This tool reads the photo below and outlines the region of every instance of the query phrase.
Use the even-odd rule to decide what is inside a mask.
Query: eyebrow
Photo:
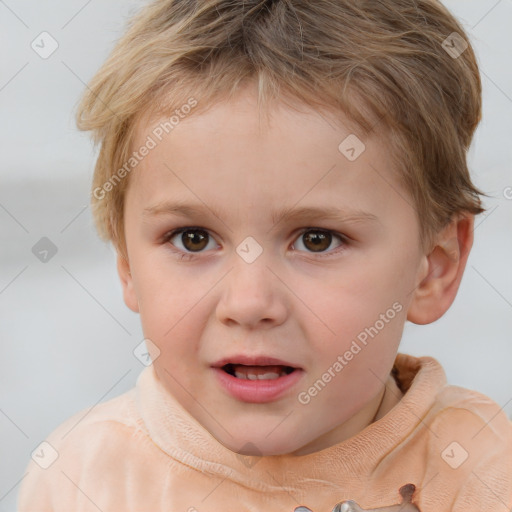
[[[350,222],[379,221],[374,214],[357,209],[353,209],[349,210],[335,207],[329,207],[286,207],[274,212],[272,216],[272,221],[274,225],[280,222],[284,222],[294,220],[306,221],[310,219],[323,220],[332,220]],[[203,204],[189,204],[182,202],[168,202],[168,201],[148,207],[143,210],[143,217],[150,217],[172,215],[193,218],[203,217],[209,212],[220,219],[225,215],[225,210],[216,210]]]

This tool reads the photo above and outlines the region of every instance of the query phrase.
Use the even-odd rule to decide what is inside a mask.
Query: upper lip
[[[211,366],[220,368],[228,364],[241,364],[249,366],[270,366],[277,365],[287,366],[295,368],[301,368],[293,363],[283,360],[276,358],[263,355],[255,356],[250,356],[242,354],[226,357],[217,361]]]

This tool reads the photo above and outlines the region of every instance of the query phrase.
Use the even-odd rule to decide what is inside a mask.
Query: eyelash
[[[337,254],[345,250],[349,240],[347,236],[337,232],[323,228],[308,227],[301,230],[298,234],[295,239],[296,240],[303,236],[305,233],[312,232],[317,232],[331,234],[335,237],[338,237],[342,243],[342,244],[329,252],[317,253],[311,252],[307,254],[315,255],[321,258],[327,258]],[[203,231],[211,237],[211,235],[207,229],[197,226],[187,226],[175,229],[165,234],[162,238],[161,243],[169,243],[171,239],[177,235],[187,231]],[[184,252],[180,249],[174,248],[172,250],[180,255],[180,260],[192,260],[196,255],[200,255],[202,252]],[[169,244],[173,247],[176,247],[172,244]]]

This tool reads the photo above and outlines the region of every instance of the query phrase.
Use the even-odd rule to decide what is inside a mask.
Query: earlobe
[[[454,218],[439,234],[431,251],[424,256],[419,273],[419,283],[414,291],[407,315],[407,320],[417,324],[427,324],[436,321],[447,311],[455,299],[465,268],[468,256],[473,243],[474,216],[468,214]]]
[[[130,269],[129,263],[125,257],[118,253],[117,258],[117,267],[123,290],[123,295],[125,303],[129,309],[135,312],[139,312],[139,306],[137,298],[133,284],[133,280]]]

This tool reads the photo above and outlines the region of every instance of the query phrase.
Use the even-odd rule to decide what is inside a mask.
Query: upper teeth
[[[256,374],[249,371],[245,372],[242,372],[235,370],[235,374],[237,378],[244,379],[255,380],[272,379],[276,379],[283,375],[287,375],[285,371],[278,373],[272,372],[268,372],[264,374]]]

